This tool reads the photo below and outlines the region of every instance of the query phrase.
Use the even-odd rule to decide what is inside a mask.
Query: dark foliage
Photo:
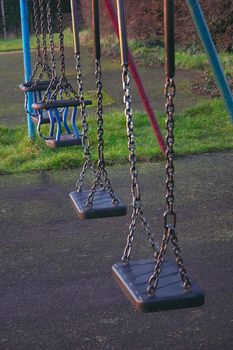
[[[125,0],[125,4],[127,15],[128,31],[131,38],[161,40],[163,35],[163,0]],[[222,50],[231,51],[233,50],[233,0],[200,0],[210,31],[218,48]],[[199,41],[197,35],[196,30],[193,23],[185,0],[175,0],[176,41],[179,46],[198,46]],[[80,0],[85,22],[85,24],[89,26],[91,22],[91,0]],[[104,33],[112,31],[112,29],[109,18],[104,9],[104,5],[102,0],[100,0],[100,5],[103,10],[101,11],[102,17],[102,29]],[[112,0],[112,4],[116,2]]]
[[[4,0],[4,3],[5,15],[7,31],[8,35],[16,35],[20,33],[20,1],[18,0]],[[28,0],[29,16],[29,22],[32,33],[33,31],[33,19],[32,12],[33,14],[32,7],[32,0]],[[65,14],[70,12],[70,1],[64,0],[62,0],[62,5],[63,13]],[[54,19],[56,15],[56,0],[51,0],[51,6],[53,17]],[[2,21],[2,13],[1,13],[0,24],[0,33],[3,34]],[[0,7],[0,13],[1,9]]]

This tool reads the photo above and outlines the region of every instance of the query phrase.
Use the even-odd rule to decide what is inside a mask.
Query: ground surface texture
[[[111,266],[120,259],[126,238],[130,213],[124,217],[83,221],[79,220],[69,202],[68,193],[73,190],[79,171],[66,171],[6,176],[1,176],[0,223],[0,260],[0,350],[32,350],[36,349],[71,350],[91,349],[178,350],[228,350],[232,349],[233,335],[233,295],[232,291],[233,275],[233,195],[232,186],[233,152],[216,154],[208,154],[178,159],[176,163],[176,210],[178,217],[177,229],[185,263],[192,278],[206,291],[206,302],[203,307],[150,314],[141,314],[135,313],[113,279],[111,273]],[[140,164],[139,168],[143,208],[154,232],[159,240],[162,233],[162,215],[164,207],[164,163]],[[130,201],[128,166],[117,166],[109,169],[114,187],[129,207]],[[138,258],[151,258],[152,254],[146,243],[146,236],[139,230],[134,245],[133,257]]]

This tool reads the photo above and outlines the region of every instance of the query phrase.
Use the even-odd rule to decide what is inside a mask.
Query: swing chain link
[[[33,12],[35,29],[36,45],[37,57],[35,66],[31,75],[28,80],[28,83],[31,83],[34,79],[36,73],[39,67],[40,66],[42,65],[41,48],[40,42],[39,23],[38,6],[38,2],[37,0],[33,0]]]
[[[60,94],[61,96],[63,91],[64,92],[67,98],[71,100],[75,98],[79,100],[79,95],[72,86],[67,80],[65,70],[65,52],[64,41],[63,20],[63,16],[62,11],[61,0],[57,0],[57,5],[58,21],[59,39],[60,57],[61,77],[60,81],[58,85],[55,90],[57,90],[51,95],[56,96],[60,89]]]
[[[161,244],[159,253],[157,256],[157,260],[153,275],[149,278],[149,280],[147,290],[148,295],[153,295],[155,291],[158,284],[159,277],[165,257],[170,237],[170,232],[171,228],[170,227],[167,229],[165,229]]]
[[[178,240],[175,229],[172,232],[171,240],[174,247],[173,246],[173,251],[175,255],[176,259],[176,262],[179,268],[180,275],[182,280],[184,289],[188,290],[191,286],[192,284],[187,274],[186,268],[184,267],[184,263],[182,258],[180,254],[181,253],[180,248],[178,245]]]
[[[128,263],[130,258],[134,236],[136,230],[136,226],[137,218],[140,217],[143,226],[147,232],[148,240],[152,247],[156,258],[158,251],[158,246],[150,229],[149,224],[144,216],[143,210],[141,206],[140,188],[138,182],[138,173],[137,169],[136,162],[137,161],[135,152],[136,148],[134,136],[133,114],[132,109],[132,104],[130,83],[130,79],[128,69],[128,64],[124,64],[123,67],[122,79],[124,94],[125,113],[128,142],[128,148],[130,152],[129,159],[131,165],[130,169],[131,179],[131,190],[133,202],[133,210],[129,227],[129,234],[128,234],[126,246],[123,253],[122,260],[124,264]]]
[[[58,84],[57,84],[55,89],[51,95],[49,101],[50,102],[51,102],[56,99],[58,94],[62,95],[62,91],[65,92],[66,96],[69,98],[67,99],[72,99],[72,97],[68,90],[69,89],[72,93],[75,92],[67,81],[65,74],[65,62],[64,43],[63,22],[63,17],[61,4],[61,0],[58,0],[57,3],[58,26],[59,36],[59,41],[60,57],[61,77]],[[55,61],[54,59],[55,57],[52,58],[55,66]],[[50,93],[50,89],[46,90]],[[51,85],[50,83],[50,88],[51,88],[52,83]],[[73,91],[71,91],[72,88]]]
[[[33,11],[34,19],[35,29],[36,43],[37,59],[37,63],[41,64],[42,60],[41,55],[40,36],[39,27],[39,21],[38,6],[38,2],[37,0],[33,0]]]
[[[184,266],[183,260],[180,255],[180,249],[178,245],[178,240],[175,229],[176,227],[176,215],[174,211],[174,166],[173,162],[174,156],[173,146],[174,142],[174,120],[173,116],[174,112],[174,105],[173,100],[176,92],[174,79],[167,76],[165,86],[165,92],[166,100],[165,109],[167,117],[165,124],[167,132],[166,141],[167,145],[166,156],[167,161],[166,170],[166,188],[167,192],[166,197],[166,201],[167,209],[164,214],[164,233],[161,244],[154,271],[152,275],[149,280],[148,285],[147,292],[149,296],[154,294],[159,281],[159,277],[162,267],[165,258],[166,252],[170,238],[174,247],[173,246],[173,251],[175,255],[177,264],[179,268],[179,272],[185,289],[189,289],[191,286],[191,281],[190,281]],[[168,218],[169,216],[172,222],[168,223]]]
[[[102,82],[102,71],[101,64],[100,60],[96,59],[95,62],[95,68],[96,84],[97,90],[96,94],[97,98],[97,108],[98,140],[98,160],[96,176],[95,177],[92,188],[87,200],[87,206],[88,208],[92,207],[95,194],[98,186],[103,189],[107,190],[112,200],[113,204],[117,205],[119,202],[114,193],[107,171],[105,167],[104,152],[104,138],[103,140],[104,131],[103,126],[104,122],[103,117],[103,95],[102,91],[103,87]],[[101,177],[103,176],[104,181],[104,185],[103,185]]]
[[[77,53],[75,54],[76,62],[77,81],[78,85],[78,96],[79,94],[81,112],[82,126],[83,131],[82,136],[82,145],[83,149],[84,161],[83,167],[76,185],[77,192],[81,191],[83,186],[83,182],[86,175],[86,172],[89,166],[94,170],[93,166],[91,164],[90,144],[90,140],[88,134],[88,125],[86,111],[86,107],[84,95],[83,82],[82,78],[81,61],[80,55],[81,54]]]
[[[63,77],[65,77],[65,62],[64,45],[64,41],[63,24],[63,17],[61,4],[61,0],[58,0],[57,3],[58,22],[59,38],[60,57],[61,71]]]
[[[179,272],[182,280],[184,289],[188,290],[191,286],[192,284],[187,274],[187,272],[184,266],[184,263],[182,258],[180,254],[180,248],[178,245],[178,239],[174,228],[173,226],[169,224],[164,231],[164,233],[161,245],[159,255],[158,253],[156,265],[153,273],[149,280],[148,285],[147,291],[148,295],[153,295],[158,285],[159,278],[164,260],[165,260],[166,253],[170,238],[174,247],[173,246],[173,251],[175,255],[176,259],[176,262],[179,268]]]
[[[49,0],[47,2],[46,8],[47,16],[48,29],[50,45],[50,51],[52,70],[52,79],[51,83],[53,83],[54,80],[57,79],[57,75],[55,61],[55,48],[53,31],[52,24],[51,4],[51,1]]]
[[[166,99],[165,110],[167,117],[165,125],[167,131],[166,140],[167,147],[166,154],[167,163],[166,168],[166,191],[167,189],[166,200],[167,210],[164,214],[164,228],[166,228],[168,224],[167,223],[169,215],[172,220],[172,225],[175,229],[176,223],[176,215],[173,210],[174,202],[174,166],[173,162],[174,158],[173,146],[174,142],[174,122],[173,118],[174,110],[174,105],[173,100],[175,96],[176,90],[175,86],[174,79],[167,78],[165,85],[165,93]]]
[[[45,24],[46,20],[45,22],[44,6],[44,2],[43,0],[39,0],[40,12],[40,16],[41,30],[42,38],[43,56],[43,60],[41,72],[39,74],[34,84],[36,87],[41,80],[43,76],[44,72],[46,72],[50,80],[52,77],[52,75],[50,67],[48,65],[48,61],[47,42],[47,34]]]
[[[47,68],[48,70],[48,60],[47,43],[47,37],[46,24],[46,20],[44,10],[44,4],[43,0],[40,0],[41,4],[41,15],[40,20],[42,33],[42,37],[43,55],[43,67],[42,71],[45,71]]]
[[[98,168],[102,170],[103,169],[105,168],[104,153],[104,143],[103,136],[104,132],[103,127],[103,99],[102,88],[103,88],[101,79],[102,77],[102,73],[100,60],[96,59],[95,63],[96,67],[95,73],[96,77],[97,97],[97,113],[98,133],[98,156],[99,154],[98,160],[99,158]]]
[[[52,87],[57,79],[56,65],[55,60],[55,50],[54,39],[52,22],[51,7],[51,2],[52,1],[48,0],[46,5],[47,19],[48,30],[50,46],[50,52],[52,71],[52,76],[48,87],[42,99],[42,102],[49,102],[52,100],[51,95],[51,91]]]
[[[51,71],[48,65],[47,58],[46,36],[46,33],[44,27],[44,7],[43,0],[39,0],[39,4],[37,0],[33,0],[33,12],[35,28],[36,46],[37,56],[36,63],[31,75],[28,80],[28,83],[33,83],[34,86],[37,86],[39,82],[42,78],[45,71],[46,71],[50,80],[51,77]],[[43,58],[43,61],[42,58],[41,53],[40,32],[42,33]],[[38,69],[41,65],[41,70],[37,77],[36,81],[34,83],[33,81],[38,70]],[[39,22],[41,23],[41,27],[39,29]],[[38,9],[40,12],[40,19],[39,16]]]
[[[51,58],[53,78],[51,80],[48,88],[44,95],[43,102],[45,102],[48,98],[49,103],[57,99],[58,93],[62,100],[62,93],[64,92],[67,98],[70,100],[74,97],[79,100],[79,96],[72,86],[67,80],[65,73],[65,60],[64,45],[63,22],[63,17],[61,5],[60,1],[57,2],[58,23],[59,35],[60,61],[61,71],[61,77],[53,92],[51,93],[51,89],[57,80],[57,76],[55,62],[55,51],[53,31],[52,26],[52,22],[51,11],[50,1],[47,2],[47,15],[48,27],[50,42],[50,46]]]

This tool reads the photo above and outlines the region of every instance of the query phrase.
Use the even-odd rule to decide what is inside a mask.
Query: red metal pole
[[[138,72],[131,53],[129,49],[128,56],[130,69],[134,80],[136,85],[141,99],[148,116],[153,130],[156,136],[158,143],[163,154],[164,155],[165,155],[166,149],[166,145],[161,131],[154,112],[150,103],[142,82]],[[118,38],[119,38],[119,34],[117,16],[115,12],[114,8],[111,2],[111,0],[104,0],[105,5],[108,13],[111,19],[112,24]]]

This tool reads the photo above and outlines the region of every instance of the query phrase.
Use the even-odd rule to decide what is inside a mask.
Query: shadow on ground
[[[178,216],[178,231],[184,259],[191,277],[206,291],[206,304],[201,308],[146,314],[135,313],[113,280],[111,273],[111,265],[120,259],[126,239],[130,210],[127,217],[82,221],[77,218],[68,200],[68,192],[73,189],[79,171],[66,171],[39,173],[27,175],[2,176],[0,186],[1,195],[0,206],[1,233],[0,238],[1,255],[0,268],[0,350],[30,350],[34,349],[79,350],[83,349],[186,350],[228,350],[232,349],[233,333],[232,263],[233,257],[233,193],[232,189],[233,153],[229,152],[220,154],[209,154],[178,159],[176,167],[176,209]],[[140,179],[143,195],[143,207],[151,226],[159,239],[162,233],[162,215],[164,207],[164,166],[161,162],[152,164],[140,164]],[[124,166],[117,166],[109,169],[116,190],[129,206],[130,201],[128,167]],[[134,248],[134,257],[151,257],[151,251],[147,248],[146,238],[139,231]]]

